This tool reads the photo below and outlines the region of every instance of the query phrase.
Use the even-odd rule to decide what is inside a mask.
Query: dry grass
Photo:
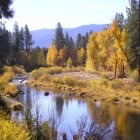
[[[51,87],[51,86],[57,90],[66,91],[68,91],[68,93],[74,93],[79,96],[84,91],[85,95],[81,97],[91,97],[95,99],[103,100],[107,102],[114,102],[116,103],[138,107],[140,108],[140,84],[136,82],[131,79],[120,79],[108,80],[108,74],[110,77],[110,73],[109,72],[106,76],[103,71],[102,74],[100,73],[99,75],[103,75],[102,78],[87,80],[89,79],[84,80],[80,80],[83,78],[77,78],[75,75],[69,76],[66,72],[72,71],[72,67],[71,69],[63,68],[61,68],[63,73],[59,75],[62,75],[60,76],[52,75],[48,74],[48,73],[46,69],[50,69],[48,71],[50,71],[53,69],[49,68],[42,68],[38,70],[35,70],[34,78],[34,82],[33,80],[34,85],[43,85],[43,87],[47,86]],[[53,74],[55,73],[54,70],[50,73]],[[80,70],[79,68],[78,71]]]
[[[13,79],[14,75],[14,73],[11,67],[4,66],[6,67],[2,68],[4,69],[4,73],[1,75],[0,76],[0,94],[5,94],[3,95],[8,94],[11,96],[14,97],[17,95],[18,90],[16,85],[12,85],[8,83]]]

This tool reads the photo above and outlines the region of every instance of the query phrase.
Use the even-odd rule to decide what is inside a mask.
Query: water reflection
[[[121,108],[114,105],[101,104],[100,102],[95,102],[91,100],[85,100],[73,98],[64,97],[60,95],[55,94],[51,94],[48,96],[44,96],[44,91],[42,91],[32,88],[25,86],[21,86],[20,89],[24,91],[25,94],[19,95],[16,99],[20,101],[25,105],[23,110],[19,112],[12,112],[11,117],[13,119],[15,119],[19,121],[22,121],[24,117],[24,114],[26,110],[26,106],[30,106],[33,113],[37,110],[35,109],[38,108],[40,115],[41,121],[45,121],[49,118],[50,112],[48,111],[53,111],[56,115],[57,118],[61,119],[61,124],[59,130],[59,131],[63,132],[67,132],[69,139],[71,139],[71,131],[72,129],[74,133],[75,132],[77,131],[77,125],[76,120],[77,122],[80,118],[80,117],[85,115],[87,116],[97,124],[100,124],[104,126],[109,122],[108,128],[111,130],[109,134],[110,135],[103,138],[104,139],[110,140],[113,136],[115,132],[115,127],[116,127],[119,134],[124,138],[121,139],[126,140],[139,140],[140,138],[140,114],[133,113]]]
[[[56,108],[57,114],[60,118],[61,117],[63,110],[64,101],[62,97],[63,96],[56,96],[55,98]]]

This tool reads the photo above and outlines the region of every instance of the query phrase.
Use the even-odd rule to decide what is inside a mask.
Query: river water
[[[118,106],[110,104],[106,104],[98,102],[99,101],[94,102],[93,100],[87,99],[78,99],[76,98],[63,96],[62,94],[55,94],[51,93],[47,96],[43,95],[45,91],[23,85],[20,85],[19,88],[26,94],[22,94],[17,96],[17,100],[23,103],[24,105],[24,109],[18,112],[12,111],[11,116],[11,118],[19,121],[20,123],[24,118],[24,114],[27,108],[26,106],[30,106],[32,114],[35,114],[38,110],[39,114],[39,118],[41,122],[46,121],[48,121],[51,116],[55,117],[55,118],[59,124],[58,131],[61,133],[67,133],[67,137],[71,140],[72,139],[72,135],[75,134],[78,130],[78,122],[87,116],[86,117],[87,123],[89,127],[89,121],[93,121],[99,124],[99,123],[103,126],[107,126],[107,127],[110,131],[102,138],[108,140],[114,139],[113,136],[116,131],[117,129],[117,131],[123,140],[140,140],[140,114],[135,112],[130,111]],[[102,128],[101,131],[103,131]],[[88,129],[90,128],[85,128]]]

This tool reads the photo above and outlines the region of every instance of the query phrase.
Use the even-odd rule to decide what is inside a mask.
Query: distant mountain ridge
[[[33,37],[33,39],[35,43],[33,46],[35,47],[39,46],[40,47],[49,47],[52,42],[53,39],[55,34],[55,29],[39,29],[41,30],[37,30],[31,31],[31,33]],[[109,26],[109,24],[93,24],[89,25],[83,25],[78,27],[72,28],[63,28],[63,30],[64,36],[67,31],[70,37],[71,35],[74,41],[76,41],[77,35],[79,33],[81,33],[81,35],[85,35],[87,33],[85,32],[90,32],[92,30],[94,32],[99,32],[105,28],[108,28]]]

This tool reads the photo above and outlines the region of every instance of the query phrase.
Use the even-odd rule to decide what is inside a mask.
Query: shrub
[[[19,126],[15,123],[11,121],[7,121],[2,119],[0,119],[0,139],[3,140],[25,140],[23,139],[28,140],[30,140],[29,134]]]
[[[9,88],[9,84],[8,85],[9,81],[11,81],[12,80],[14,74],[12,72],[7,72],[5,73],[2,76],[0,76],[0,92],[3,93],[4,92],[4,93],[7,93],[7,91],[9,92],[9,90],[7,90]],[[4,91],[5,90],[5,92]],[[11,88],[11,87],[10,87]]]
[[[71,68],[73,64],[72,65],[72,61],[70,57],[67,62],[67,67],[70,68]]]
[[[64,76],[62,79],[63,84],[70,86],[74,86],[77,81],[78,80],[74,77],[68,76]]]
[[[90,85],[93,89],[94,88],[98,85],[98,81],[93,79],[94,80],[90,80]]]
[[[119,89],[124,85],[122,81],[118,79],[114,79],[116,80],[112,80],[109,84],[109,86],[113,89]]]
[[[108,86],[109,84],[109,80],[105,78],[101,78],[101,80],[99,82],[100,85],[103,85]]]
[[[4,66],[3,69],[4,72],[12,72],[12,67],[6,66]]]
[[[140,92],[140,85],[135,85],[137,86],[134,86],[133,90],[134,88],[134,91],[136,91]]]
[[[52,79],[51,75],[48,74],[44,74],[42,75],[37,79],[41,82],[51,82],[52,80]]]
[[[26,73],[23,67],[21,66],[14,66],[13,65],[12,70],[15,74],[22,74]]]
[[[8,82],[9,82],[13,79],[14,75],[14,73],[12,72],[7,72],[3,74],[2,79]]]
[[[63,72],[77,72],[84,71],[86,69],[83,67],[77,66],[79,67],[70,67],[72,68],[67,67],[63,68]]]
[[[13,85],[9,84],[6,86],[5,87],[3,92],[6,94],[8,94],[12,97],[15,97],[16,96],[18,92],[17,85]]]
[[[40,71],[38,70],[33,70],[31,73],[30,77],[36,79],[37,79],[42,75]]]
[[[8,83],[13,79],[14,75],[14,73],[12,71],[11,67],[4,66],[6,67],[3,68],[5,72],[4,71],[3,75],[0,76],[0,91],[1,95],[2,93],[11,95],[13,97],[17,94],[18,90],[16,85],[12,85]]]
[[[88,85],[86,81],[84,80],[77,80],[76,85],[79,87],[86,87]]]
[[[136,68],[132,73],[132,78],[136,81],[140,81],[140,79],[137,78],[139,78],[138,75],[138,70]]]
[[[55,84],[63,84],[62,78],[58,77],[54,77],[52,80],[54,81],[51,81]]]
[[[46,68],[46,72],[52,75],[54,74],[58,74],[63,72],[63,68],[61,67],[55,66],[57,67],[54,67]]]

